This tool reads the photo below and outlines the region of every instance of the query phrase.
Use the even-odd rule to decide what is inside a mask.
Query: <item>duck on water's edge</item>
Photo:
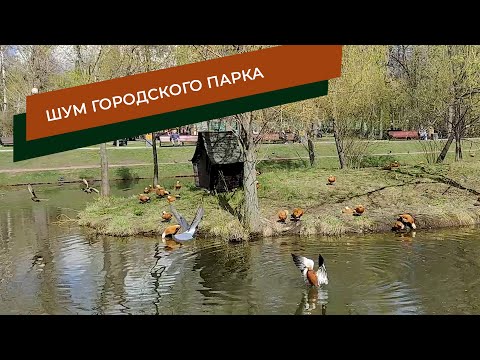
[[[336,232],[328,233],[329,227],[325,232],[325,227],[320,218],[316,214],[316,219],[321,221],[311,223],[310,215],[312,211],[311,209],[309,215],[305,220],[303,215],[301,221],[289,221],[288,224],[283,223],[276,213],[271,219],[265,219],[259,232],[248,235],[234,229],[230,235],[228,231],[221,235],[211,233],[209,227],[204,225],[199,228],[196,236],[200,238],[217,238],[225,241],[238,242],[276,237],[297,236],[311,236],[315,235],[328,237],[333,236],[337,237],[343,235],[366,234],[384,233],[387,234],[393,231],[396,233],[409,232],[443,228],[460,227],[465,225],[464,219],[459,217],[456,223],[457,216],[448,217],[448,221],[442,222],[440,217],[434,214],[424,213],[416,213],[413,215],[406,212],[399,215],[371,213],[365,218],[369,221],[352,221],[350,217],[341,216],[339,226],[331,230]],[[141,235],[149,237],[156,236],[160,236],[163,230],[163,227],[159,229],[147,229],[131,235]],[[471,223],[466,226],[476,225],[480,225],[480,211],[478,212],[471,212]],[[290,211],[282,211],[282,218],[286,216],[290,215]],[[105,234],[106,235],[116,235],[115,233]],[[159,216],[161,221],[162,212]]]

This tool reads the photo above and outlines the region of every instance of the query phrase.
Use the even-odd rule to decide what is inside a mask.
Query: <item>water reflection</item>
[[[295,315],[310,315],[317,309],[317,305],[320,305],[321,315],[326,315],[327,306],[328,302],[328,290],[324,288],[310,287],[309,289],[305,289],[302,293],[302,297],[300,302],[296,310]]]
[[[62,225],[55,223],[62,214],[75,219],[76,211],[95,198],[79,190],[77,185],[38,188],[49,201],[33,203],[24,189],[7,193],[1,198],[0,211],[0,314],[296,314],[313,315],[330,314],[476,314],[480,312],[480,253],[479,230],[475,228],[434,232],[425,230],[401,234],[388,234],[344,237],[335,240],[320,238],[282,238],[234,245],[212,240],[198,239],[186,246],[179,246],[173,241],[164,243],[158,238],[133,238],[123,239],[92,235],[70,221]],[[310,256],[321,252],[326,260],[330,283],[324,288],[306,288],[297,269],[292,263],[290,252],[300,252]],[[143,184],[133,185],[139,187],[126,191],[113,188],[126,196],[141,191]]]
[[[204,297],[203,304],[208,305],[221,304],[226,301],[233,303],[243,300],[248,303],[249,293],[249,287],[252,282],[249,276],[250,260],[250,247],[243,244],[228,246],[218,246],[212,249],[211,247],[205,247],[198,250],[195,255],[193,270],[198,272],[201,279],[200,284],[202,288],[198,290]]]

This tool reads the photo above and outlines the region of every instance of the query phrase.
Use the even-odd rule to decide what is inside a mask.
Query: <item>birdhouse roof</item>
[[[236,135],[230,131],[224,132],[200,132],[198,135],[198,139],[195,153],[191,161],[193,162],[197,161],[202,152],[206,153],[212,164],[231,164],[245,161],[244,160],[244,156],[242,148]]]

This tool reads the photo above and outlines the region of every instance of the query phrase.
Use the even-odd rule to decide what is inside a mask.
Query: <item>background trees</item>
[[[455,142],[455,160],[462,160],[462,138],[480,135],[480,46],[476,45],[355,45],[343,47],[342,77],[330,81],[328,96],[246,113],[234,116],[236,124],[235,131],[245,153],[244,178],[245,203],[242,221],[253,232],[260,227],[255,166],[257,162],[258,134],[265,132],[277,132],[289,129],[297,133],[309,157],[311,167],[317,165],[315,140],[319,130],[333,132],[337,147],[340,167],[356,167],[369,152],[372,139],[384,139],[389,128],[412,130],[431,127],[442,137],[447,139],[436,161],[443,162],[451,144]],[[42,92],[98,81],[260,49],[267,46],[235,45],[184,45],[180,46],[162,45],[33,45],[0,45],[0,95],[1,113],[0,131],[2,136],[11,135],[13,114],[25,112],[25,98],[35,86]],[[105,146],[100,146],[105,185],[108,184],[108,160]],[[154,185],[158,184],[158,169],[155,141],[152,148]],[[102,193],[109,194],[106,187]]]

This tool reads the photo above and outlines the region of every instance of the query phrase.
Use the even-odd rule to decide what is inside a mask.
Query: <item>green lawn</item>
[[[262,228],[261,235],[267,237],[285,234],[297,234],[302,236],[321,235],[337,236],[347,233],[357,233],[389,231],[399,213],[408,212],[416,218],[418,230],[449,226],[474,225],[480,222],[480,207],[475,205],[478,195],[443,182],[444,176],[469,189],[480,189],[479,161],[427,166],[402,166],[398,169],[391,171],[374,168],[334,170],[316,168],[278,169],[266,169],[258,178],[261,186],[258,191]],[[98,198],[80,213],[80,224],[93,228],[100,234],[119,236],[131,236],[139,234],[160,235],[168,224],[160,222],[161,212],[169,210],[167,201],[152,194],[150,203],[140,205],[135,195],[122,197]],[[205,236],[221,240],[237,241],[248,239],[249,235],[242,227],[237,217],[224,210],[225,199],[233,209],[238,210],[243,194],[241,190],[235,193],[220,196],[208,195],[200,189],[195,188],[190,180],[182,180],[181,197],[175,201],[175,207],[188,218],[192,218],[197,207],[201,204],[206,209],[200,231]],[[291,212],[296,207],[304,208],[305,214],[298,226],[289,220],[286,225],[276,222],[279,210],[287,209]],[[367,209],[362,216],[354,216],[341,213],[345,207],[355,208],[359,203]],[[327,186],[327,177],[333,173],[338,179],[333,186]],[[172,189],[173,180],[160,182],[168,189]]]
[[[13,163],[13,153],[9,151],[0,151],[0,184],[4,185],[31,182],[55,182],[61,175],[68,181],[78,180],[82,177],[99,178],[99,161],[98,146],[88,149],[79,149]],[[128,147],[108,147],[108,156],[109,164],[115,166],[110,170],[111,178],[121,178],[129,173],[142,178],[150,178],[152,174],[152,148],[146,148],[142,141],[128,142]],[[413,165],[426,161],[420,141],[376,141],[369,144],[368,153],[375,155],[369,165],[377,166],[381,163],[395,159],[404,165]],[[290,170],[298,168],[308,167],[308,154],[303,144],[263,144],[259,150],[259,159],[265,160],[259,164],[259,169],[277,168]],[[158,147],[158,154],[160,169],[160,177],[166,177],[192,175],[192,168],[190,161],[195,150],[195,146],[184,146],[182,147]],[[338,162],[335,145],[332,138],[324,138],[315,143],[315,151],[317,158],[316,167],[333,170],[338,168]],[[480,140],[472,139],[464,142],[464,158],[466,162],[475,161],[479,158],[473,157],[480,149]],[[93,166],[89,169],[74,169],[42,170],[77,166]],[[454,144],[445,162],[453,161]],[[22,172],[23,169],[40,169],[35,172]],[[21,172],[5,172],[5,170],[16,170]],[[387,156],[376,156],[379,154],[391,154]],[[288,161],[281,160],[285,158],[292,159]],[[125,169],[118,168],[123,165]],[[0,148],[2,150],[12,148]]]

